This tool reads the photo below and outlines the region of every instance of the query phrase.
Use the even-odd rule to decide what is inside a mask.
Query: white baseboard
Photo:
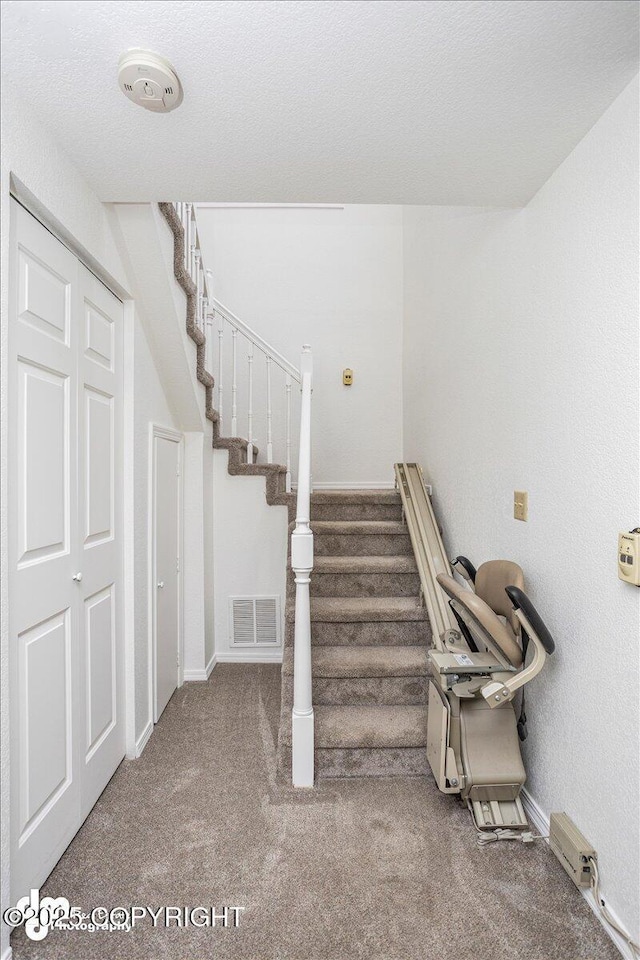
[[[136,758],[140,757],[153,731],[154,726],[153,721],[151,718],[140,736],[136,741]]]
[[[217,655],[214,653],[204,669],[188,670],[183,671],[183,682],[190,682],[197,681],[200,682],[206,682],[209,678],[214,668],[217,661]]]
[[[1,960],[11,960],[12,954],[12,947],[8,946],[2,954]]]
[[[579,891],[611,940],[626,960],[635,960],[634,955],[628,945],[620,935],[605,922],[597,906],[593,893],[591,889],[581,888]],[[539,833],[545,837],[549,835],[550,823],[549,816],[545,813],[537,802],[524,787],[521,793],[522,804],[529,819]],[[608,904],[607,906],[608,911],[619,926],[625,929],[625,925]],[[545,842],[549,843],[548,838]]]
[[[259,651],[253,650],[233,651],[227,651],[215,654],[216,663],[282,663],[283,655],[282,648],[275,651]]]

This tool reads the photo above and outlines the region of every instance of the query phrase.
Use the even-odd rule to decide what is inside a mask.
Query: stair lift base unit
[[[519,794],[527,778],[521,756],[519,732],[526,736],[523,708],[518,722],[512,701],[520,689],[541,671],[547,655],[554,650],[554,641],[523,590],[524,580],[520,566],[507,560],[489,561],[477,570],[465,557],[455,561],[464,577],[475,589],[464,588],[454,580],[420,468],[415,464],[396,464],[396,479],[421,581],[422,593],[432,627],[434,647],[429,652],[430,676],[427,736],[427,758],[440,791],[458,795],[466,803],[479,830],[526,830],[529,826]],[[533,653],[527,659],[527,648]]]

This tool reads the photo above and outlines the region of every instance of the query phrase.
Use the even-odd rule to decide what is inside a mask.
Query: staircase
[[[317,777],[421,775],[426,773],[427,649],[430,642],[430,625],[419,597],[420,583],[408,533],[402,521],[400,495],[393,490],[319,491],[311,497],[311,524],[314,535],[315,562],[311,580],[311,624],[315,737],[315,765]],[[294,579],[290,570],[288,579],[280,731],[278,749],[278,774],[284,781],[291,782],[291,713],[293,698]]]
[[[312,698],[315,721],[315,773],[318,778],[424,775],[427,771],[427,650],[432,635],[425,607],[420,601],[420,583],[408,531],[402,520],[400,494],[391,490],[336,491],[312,493],[310,519],[313,533],[314,565],[310,581],[311,613]],[[267,503],[288,506],[291,533],[297,508],[291,491],[290,414],[287,406],[286,466],[272,462],[271,387],[267,387],[267,463],[256,463],[258,452],[253,439],[222,435],[222,371],[220,339],[218,383],[211,374],[213,332],[207,330],[210,302],[192,214],[179,216],[173,203],[161,203],[160,208],[174,237],[174,276],[187,296],[186,328],[197,349],[197,377],[205,389],[205,412],[213,427],[213,447],[229,450],[229,474],[265,476]],[[293,699],[294,581],[289,559],[278,757],[278,778],[290,785]],[[235,428],[235,336],[242,333],[267,359],[268,371],[273,360],[286,374],[287,405],[290,401],[292,378],[299,379],[294,368],[217,301],[212,301],[223,322],[233,325],[234,337],[231,433]],[[248,436],[252,433],[251,393],[249,389]],[[218,409],[214,409],[214,385],[217,391]]]
[[[190,254],[189,245],[181,219],[176,212],[174,203],[159,203],[159,208],[166,220],[174,238],[174,276],[186,295],[187,304],[186,317],[186,328],[197,349],[197,378],[205,389],[205,415],[212,422],[213,444],[214,449],[228,449],[228,471],[230,475],[264,476],[266,480],[266,500],[271,505],[292,505],[293,498],[286,488],[287,466],[281,464],[248,462],[249,441],[240,437],[222,435],[220,411],[213,408],[215,378],[206,368],[208,342],[204,326],[203,289],[199,276],[202,272],[202,265],[198,262],[196,271],[189,269]],[[251,461],[257,460],[258,449],[251,443]],[[196,280],[192,277],[192,272],[196,273]]]

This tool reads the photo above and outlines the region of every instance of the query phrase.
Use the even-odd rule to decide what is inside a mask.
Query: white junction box
[[[640,587],[640,528],[636,528],[629,532],[619,532],[618,543],[618,575],[621,580]]]

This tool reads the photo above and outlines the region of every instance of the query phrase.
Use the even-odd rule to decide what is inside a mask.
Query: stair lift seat
[[[429,760],[441,791],[458,792],[469,807],[479,830],[511,829],[525,830],[528,826],[520,798],[520,792],[526,776],[521,757],[516,716],[512,701],[518,691],[541,670],[547,655],[555,650],[553,639],[524,590],[524,578],[521,568],[513,562],[501,560],[489,561],[476,570],[465,557],[453,561],[474,589],[465,588],[446,572],[438,574],[436,580],[447,596],[461,631],[449,630],[443,638],[443,650],[433,649],[428,653],[432,681],[429,700]],[[532,647],[533,655],[527,659],[527,647]]]

